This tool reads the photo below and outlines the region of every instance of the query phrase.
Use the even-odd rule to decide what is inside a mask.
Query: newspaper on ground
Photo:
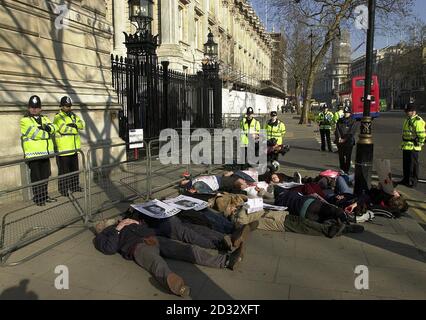
[[[208,203],[202,200],[187,196],[183,195],[180,195],[180,196],[173,198],[165,200],[164,202],[170,206],[177,209],[186,211],[187,210],[192,210],[199,211],[204,209],[208,207]]]
[[[288,207],[272,205],[265,203],[264,202],[263,207],[264,209],[276,211],[285,211],[289,208]]]
[[[180,212],[180,210],[165,203],[156,199],[154,200],[140,204],[134,204],[130,206],[141,213],[156,219],[163,219],[168,218],[175,215]]]
[[[263,210],[263,199],[261,198],[249,198],[245,204],[246,205],[244,205],[247,210],[247,213],[250,214],[250,213],[257,212]]]

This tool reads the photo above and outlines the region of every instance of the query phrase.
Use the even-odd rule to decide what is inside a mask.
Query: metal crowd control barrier
[[[30,184],[25,181],[19,186],[4,189],[0,191],[0,206],[1,224],[0,247],[0,266],[11,266],[20,264],[81,233],[87,229],[87,221],[85,213],[85,208],[87,204],[87,194],[78,192],[76,183],[80,180],[83,185],[83,190],[86,190],[86,159],[81,150],[76,150],[82,162],[82,170],[38,181]],[[14,251],[43,238],[63,228],[81,228],[83,229],[52,245],[37,251],[17,262],[6,264],[6,261]],[[22,159],[0,164],[0,170],[19,171],[26,167],[27,159]],[[61,198],[58,188],[50,182],[57,182],[59,187],[65,186],[73,190]],[[68,153],[62,152],[43,157],[33,158],[31,160],[49,159]],[[53,203],[43,203],[47,195],[56,198],[57,202]],[[82,221],[81,225],[75,225],[78,221]],[[15,166],[21,166],[21,169],[16,170]],[[30,197],[32,192],[35,197]]]
[[[155,193],[162,191],[177,184],[182,179],[182,173],[185,171],[189,172],[190,168],[189,164],[181,164],[179,159],[179,164],[169,164],[165,165],[161,164],[160,155],[160,150],[163,143],[168,143],[165,141],[161,141],[158,139],[152,139],[148,144],[148,191],[148,198],[151,199]],[[179,146],[178,150],[173,150],[178,153],[173,154],[169,153],[169,155],[182,159],[181,136],[179,136]]]
[[[85,155],[81,150],[76,150],[82,163],[80,171],[53,177],[34,183],[25,182],[18,186],[0,190],[1,227],[0,242],[0,266],[6,266],[17,265],[34,257],[86,230],[98,218],[98,214],[102,214],[108,210],[116,208],[121,204],[126,204],[137,199],[150,199],[157,193],[177,184],[181,180],[183,171],[187,171],[193,176],[209,173],[223,166],[211,163],[199,164],[187,164],[163,165],[159,158],[161,146],[167,141],[161,141],[157,138],[148,142],[144,141],[144,146],[141,150],[140,158],[128,160],[129,145],[125,143],[110,145],[103,145],[90,148]],[[43,238],[61,229],[74,227],[83,229],[78,232],[40,250],[17,262],[5,264],[12,252]],[[58,199],[56,203],[47,203],[43,206],[38,206],[30,196],[32,188],[48,183],[49,194]],[[0,164],[0,172],[14,166],[20,165],[26,168],[27,160],[23,159]],[[60,185],[65,182],[77,190],[61,197]],[[177,156],[182,160],[182,135],[179,134],[179,148],[175,151]],[[78,175],[84,193],[78,192],[76,174]],[[57,153],[40,159],[49,159],[66,153]],[[212,146],[212,161],[215,153],[213,136],[211,136]],[[198,141],[192,141],[189,148],[191,153]],[[226,148],[222,148],[222,158],[225,154]],[[215,129],[209,128],[210,134]],[[79,225],[75,225],[79,221],[83,222]]]
[[[98,146],[87,150],[88,167],[87,171],[88,199],[87,215],[89,221],[93,221],[95,216],[100,213],[117,206],[118,204],[132,201],[138,198],[144,198],[149,194],[147,157],[146,152],[141,154],[139,159],[128,160],[128,156],[129,144],[123,143],[119,144]],[[144,141],[142,150],[146,150],[147,143]]]

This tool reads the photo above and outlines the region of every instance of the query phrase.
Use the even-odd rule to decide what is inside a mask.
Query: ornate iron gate
[[[138,59],[130,59],[111,55],[112,66],[112,84],[117,93],[120,102],[123,106],[120,116],[120,137],[128,143],[128,133],[130,129],[144,129],[144,139],[148,140],[159,136],[160,130],[168,128],[179,128],[184,120],[190,121],[192,128],[211,128],[220,127],[222,123],[222,87],[218,72],[219,68],[217,63],[210,63],[203,66],[203,70],[194,75],[190,75],[169,69],[169,62],[163,61],[160,65],[153,66]]]

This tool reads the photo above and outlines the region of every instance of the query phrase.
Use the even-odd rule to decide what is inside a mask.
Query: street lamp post
[[[124,32],[128,58],[134,62],[134,73],[137,80],[142,73],[146,78],[140,83],[135,82],[129,86],[134,85],[133,89],[136,93],[131,102],[131,111],[133,114],[133,123],[131,127],[128,123],[129,129],[140,129],[144,128],[144,136],[151,136],[152,126],[146,126],[147,123],[155,123],[152,112],[146,112],[157,105],[156,91],[153,85],[153,80],[156,75],[157,60],[156,49],[158,45],[157,36],[153,36],[151,32],[151,23],[153,19],[153,0],[128,0],[129,12],[129,19],[136,27],[136,32],[133,34],[128,34]],[[134,151],[136,160],[138,157],[138,150],[137,147]],[[145,87],[143,81],[147,82]]]
[[[360,133],[356,151],[355,180],[354,193],[357,195],[361,195],[369,190],[371,182],[371,174],[373,163],[373,158],[374,146],[372,138],[372,119],[370,115],[372,97],[371,96],[372,75],[373,69],[374,32],[376,0],[369,0],[368,5],[368,24],[366,56],[365,88],[364,97],[364,106],[363,117],[361,121]]]
[[[136,57],[143,57],[145,61],[156,65],[156,49],[158,45],[157,36],[153,36],[151,32],[151,23],[153,19],[153,0],[128,0],[129,10],[129,20],[133,23],[135,23],[137,29],[135,33],[128,35],[125,31],[125,43],[128,55]]]
[[[213,98],[214,103],[213,112],[213,119],[209,116],[209,127],[218,127],[221,123],[221,91],[222,83],[219,78],[219,65],[217,61],[218,53],[218,44],[214,40],[214,36],[212,32],[209,32],[208,37],[208,41],[204,45],[204,53],[205,57],[203,60],[203,64],[202,68],[203,70],[206,87],[212,88],[215,95]],[[204,101],[205,109],[206,114],[209,114],[211,110],[209,104],[209,98],[207,93],[204,98],[208,99]]]

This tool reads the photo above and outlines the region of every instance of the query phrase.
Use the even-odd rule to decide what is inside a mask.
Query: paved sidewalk
[[[211,269],[177,261],[169,261],[171,268],[184,277],[192,289],[190,299],[382,299],[426,299],[426,236],[419,213],[425,213],[424,197],[408,189],[401,189],[411,200],[414,207],[407,216],[397,220],[377,218],[371,223],[365,224],[366,233],[330,239],[287,233],[254,231],[247,244],[247,251],[240,269],[236,271]],[[3,268],[0,273],[0,299],[14,298],[21,299],[160,299],[181,300],[161,289],[148,273],[131,261],[126,261],[118,255],[106,256],[96,251],[92,245],[93,233],[88,230],[19,266]],[[329,159],[320,154],[314,161],[316,165],[303,165],[317,147],[314,137],[314,127],[298,126],[296,120],[286,117],[286,124],[290,139],[304,139],[307,143],[298,149],[294,148],[285,156],[283,170],[292,172],[297,169],[305,175],[313,175],[326,166],[332,167]],[[11,263],[37,250],[42,249],[80,229],[67,228],[16,252],[9,258]],[[369,271],[369,290],[357,290],[354,285],[355,277],[354,269],[359,265],[366,265]],[[58,290],[53,287],[56,279],[55,268],[61,264],[69,268],[69,290]],[[104,212],[105,216],[114,215],[124,209],[125,205]],[[165,190],[169,194],[174,190]]]

